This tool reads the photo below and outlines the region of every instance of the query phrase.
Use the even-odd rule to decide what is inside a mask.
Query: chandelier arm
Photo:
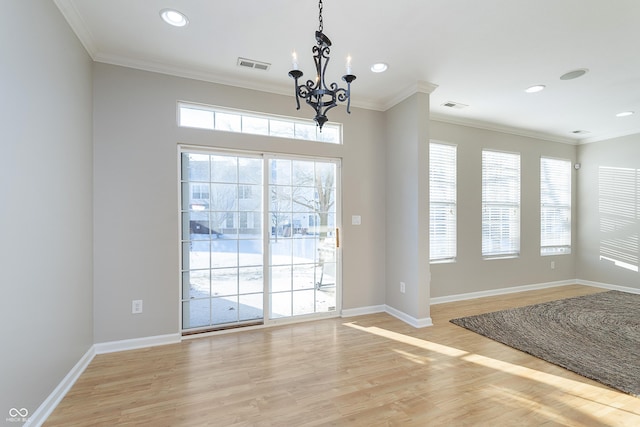
[[[348,90],[344,88],[340,88],[335,91],[338,101],[343,102],[347,100],[348,98]]]
[[[300,110],[300,103],[299,99],[298,90],[294,91],[296,92],[296,110]]]
[[[350,109],[350,101],[351,99],[350,94],[350,90],[351,82],[355,80],[356,76],[352,74],[347,74],[342,77],[342,79],[347,83],[347,87],[345,96],[347,100],[347,105],[346,109],[348,114],[351,114]]]
[[[306,100],[307,104],[309,102],[308,100],[310,99],[313,93],[313,88],[308,85],[314,82],[308,80],[307,85],[299,85],[297,88],[296,95]]]
[[[291,70],[288,75],[294,79],[294,90],[296,95],[296,99],[297,109],[298,111],[300,109],[299,92],[299,82],[298,84],[299,79],[303,74],[301,71],[297,70]]]
[[[311,92],[317,89],[315,86],[317,85],[317,82],[309,79],[306,83],[305,86],[306,89],[310,92]]]
[[[350,84],[348,84],[347,89],[343,88],[341,88],[336,91],[336,95],[339,102],[343,102],[347,101],[346,110],[349,115],[350,113]]]

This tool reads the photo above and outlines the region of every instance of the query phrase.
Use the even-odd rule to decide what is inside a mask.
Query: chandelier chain
[[[322,0],[319,0],[319,32],[323,33],[323,19],[322,14],[323,8],[323,4]]]

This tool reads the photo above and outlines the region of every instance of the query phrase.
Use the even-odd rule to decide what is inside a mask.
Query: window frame
[[[322,133],[313,120],[304,119],[238,109],[201,104],[184,101],[177,101],[177,123],[178,127],[201,129],[215,131],[231,132],[318,142],[339,145],[343,145],[343,135],[342,124],[333,122],[324,123]],[[185,110],[191,110],[194,114],[199,115],[197,119],[185,115]]]
[[[572,250],[572,160],[557,158],[546,156],[540,156],[540,255],[545,256],[566,255],[571,254]],[[544,180],[547,176],[544,171],[544,162],[555,163],[559,169],[561,162],[566,171],[550,170],[554,175],[554,179]],[[556,211],[554,215],[550,215],[553,219],[549,221],[544,220],[550,216],[544,214],[550,208]],[[547,196],[557,200],[562,199],[562,203],[552,203],[552,201],[547,201]],[[557,181],[564,177],[556,175],[561,172],[566,175],[564,184]],[[552,228],[561,228],[560,233],[556,232],[544,232]],[[564,243],[548,244],[545,243],[554,240],[558,241],[562,240]],[[564,225],[559,219],[564,216],[567,219]],[[547,193],[552,190],[555,190],[552,196]],[[551,163],[548,168],[554,167]]]
[[[486,260],[512,258],[519,258],[521,249],[521,212],[522,160],[520,152],[512,152],[483,148],[481,155],[481,170],[482,178],[481,185],[482,189],[481,202],[482,211],[481,250],[482,257]],[[488,156],[494,156],[493,163],[487,166]],[[512,178],[504,174],[511,170]],[[494,243],[498,241],[498,250],[494,249]],[[509,191],[505,191],[505,185],[512,187]],[[511,155],[513,162],[505,162]],[[498,156],[503,156],[502,161],[498,161]],[[504,244],[505,234],[508,244]]]
[[[430,141],[429,148],[429,187],[430,191],[429,208],[429,263],[451,263],[456,261],[457,255],[457,145],[439,141]],[[452,149],[453,155],[452,163],[446,164],[441,160],[440,165],[434,164],[434,148],[445,150]],[[442,221],[434,221],[434,217],[443,213],[451,217]],[[448,169],[439,169],[439,178],[436,178],[436,169],[439,165]],[[444,231],[436,234],[443,237],[436,239],[435,227]],[[439,241],[436,249],[433,244]],[[434,257],[435,253],[442,254]],[[438,244],[443,241],[443,244]]]

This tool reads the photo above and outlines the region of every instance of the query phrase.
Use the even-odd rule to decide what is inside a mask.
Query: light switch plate
[[[352,225],[361,225],[361,216],[359,215],[352,215]]]
[[[143,312],[143,301],[141,300],[133,300],[132,303],[132,314],[139,314]]]

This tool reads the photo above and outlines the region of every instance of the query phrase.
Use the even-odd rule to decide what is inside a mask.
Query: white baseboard
[[[407,314],[387,305],[380,305],[376,306],[370,306],[351,309],[342,310],[341,317],[351,317],[385,312],[397,318],[414,327],[419,328],[425,327],[433,325],[431,318],[417,319]]]
[[[181,342],[181,334],[177,333],[175,334],[171,334],[138,338],[100,343],[94,345],[96,355],[97,354],[102,354],[123,351],[144,348],[155,346],[178,343]]]
[[[378,305],[376,306],[372,306],[362,307],[350,309],[343,309],[341,313],[341,317],[350,317],[378,313],[385,312],[385,305]]]
[[[578,279],[575,283],[582,285],[595,287],[612,290],[616,290],[629,293],[640,294],[640,288],[634,288],[622,286],[603,283]]]
[[[77,363],[53,391],[30,417],[24,425],[31,427],[38,427],[42,425],[64,397],[97,354],[101,354],[142,348],[154,346],[177,343],[181,342],[181,334],[169,334],[166,335],[147,337],[94,344],[87,352]]]
[[[543,289],[569,285],[578,283],[578,280],[567,280],[563,281],[559,281],[537,284],[517,286],[515,287],[504,288],[460,294],[431,298],[430,303],[432,305],[479,298],[484,297],[501,295],[526,291]]]
[[[385,305],[385,312],[395,317],[416,328],[421,328],[431,326],[433,325],[432,320],[430,317],[419,319],[413,317],[405,313],[390,306]]]
[[[24,426],[34,427],[38,427],[42,425],[64,397],[97,354],[93,345],[82,357],[63,379],[53,391],[37,409],[30,416]]]

